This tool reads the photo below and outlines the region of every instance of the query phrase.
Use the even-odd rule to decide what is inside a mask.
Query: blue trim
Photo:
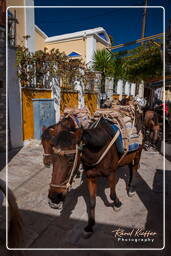
[[[116,141],[117,151],[118,149],[119,153],[123,154],[124,152],[123,141],[121,131]],[[119,130],[118,126],[117,126],[114,124],[111,125],[113,129],[115,132],[115,133]]]
[[[82,56],[76,52],[72,52],[67,56],[72,57],[77,57]]]
[[[13,17],[13,16],[12,12],[8,10],[7,15],[8,13],[8,17]]]
[[[140,145],[137,143],[133,143],[129,145],[128,148],[129,153],[130,152],[134,151],[138,149]]]
[[[99,36],[103,39],[108,42],[108,40],[104,32],[100,32],[102,33],[98,33],[98,37]]]

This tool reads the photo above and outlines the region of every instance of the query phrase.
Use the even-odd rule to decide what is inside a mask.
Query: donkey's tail
[[[8,201],[10,213],[9,225],[8,236],[8,246],[11,248],[16,248],[20,246],[22,239],[22,227],[23,225],[21,216],[19,212],[18,206],[14,194],[11,189],[8,188]],[[0,179],[0,189],[5,195],[6,197],[6,184],[4,181]]]

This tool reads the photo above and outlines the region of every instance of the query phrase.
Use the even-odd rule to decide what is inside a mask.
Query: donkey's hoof
[[[119,207],[113,206],[113,210],[116,212],[119,212],[121,210],[122,206],[122,205]]]
[[[122,207],[122,204],[118,199],[117,202],[114,202],[113,210],[117,212],[119,212],[120,211]]]
[[[92,236],[93,232],[94,231],[90,231],[88,232],[84,230],[83,233],[83,238],[86,239],[90,238]]]
[[[135,188],[134,187],[130,187],[128,190],[128,195],[129,197],[133,197],[136,193]]]
[[[135,191],[131,192],[130,190],[128,193],[129,198],[130,197],[132,197],[137,193]]]

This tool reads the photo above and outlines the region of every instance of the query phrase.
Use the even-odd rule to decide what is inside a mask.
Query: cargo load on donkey
[[[75,108],[65,108],[64,111],[63,116],[62,114],[61,119],[71,116],[69,117],[72,117],[76,125],[76,126],[86,128],[84,129],[88,128],[91,122],[91,115],[89,109],[86,107],[85,107],[81,109]]]
[[[135,150],[141,145],[143,140],[142,125],[141,112],[138,108],[137,105],[131,104],[133,105],[128,105],[124,106],[120,105],[113,105],[112,108],[108,109],[98,109],[94,114],[94,120],[99,121],[101,117],[103,117],[112,123],[111,124],[111,125],[114,131],[114,135],[119,129],[120,133],[116,141],[117,148],[120,153],[123,154],[126,152],[130,152]]]

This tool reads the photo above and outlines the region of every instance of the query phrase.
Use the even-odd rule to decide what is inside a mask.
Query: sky
[[[103,27],[107,32],[107,33],[112,35],[115,45],[122,43],[133,41],[141,37],[141,30],[142,24],[143,8],[112,8],[108,6],[143,6],[144,0],[105,0],[77,0],[73,1],[69,0],[35,0],[35,6],[107,6],[102,8],[36,8],[35,13],[35,23],[49,36],[59,35],[99,27]],[[164,11],[160,6],[164,6],[166,13],[166,29],[168,26],[168,22],[171,17],[171,0],[148,0],[148,6],[158,6],[158,8],[147,8],[147,14],[145,37],[163,32],[163,19]]]

